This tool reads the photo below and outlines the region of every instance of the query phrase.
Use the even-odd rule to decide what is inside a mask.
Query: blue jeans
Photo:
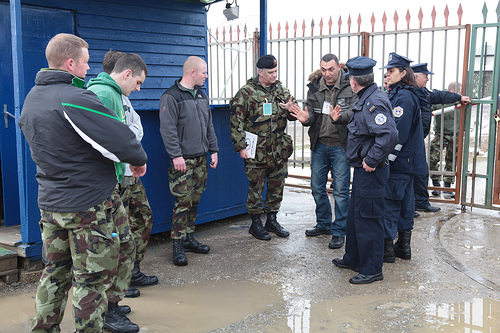
[[[346,226],[346,220],[349,202],[350,174],[350,169],[346,161],[346,155],[344,149],[340,146],[333,147],[317,142],[316,146],[311,157],[311,184],[312,194],[316,204],[316,216],[317,228],[331,230],[332,236],[345,236]],[[335,202],[335,220],[332,224],[332,210],[326,188],[327,178],[331,168],[333,171],[333,195]]]

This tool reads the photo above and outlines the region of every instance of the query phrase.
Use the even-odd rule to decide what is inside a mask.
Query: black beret
[[[270,54],[269,54],[262,56],[257,62],[256,67],[260,69],[272,69],[276,67],[277,66],[277,62],[276,58],[272,55]]]

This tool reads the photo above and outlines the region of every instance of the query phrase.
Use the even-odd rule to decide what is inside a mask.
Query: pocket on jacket
[[[278,151],[278,155],[281,159],[285,160],[289,158],[293,153],[293,143],[292,138],[291,136],[287,134],[283,134],[280,139],[279,142],[279,146],[277,147]]]

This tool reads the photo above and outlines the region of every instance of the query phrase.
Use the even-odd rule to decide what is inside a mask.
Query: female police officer
[[[414,195],[413,184],[414,176],[426,174],[425,150],[423,136],[423,131],[420,110],[420,100],[426,98],[416,84],[414,74],[410,67],[411,60],[394,52],[389,54],[389,62],[382,68],[387,68],[387,79],[390,90],[389,95],[399,135],[399,142],[394,151],[389,155],[390,167],[390,176],[386,185],[385,216],[385,233],[384,262],[395,262],[395,256],[404,259],[411,259],[411,252],[410,243],[414,220]],[[396,231],[399,238],[393,248],[393,241],[396,237]]]

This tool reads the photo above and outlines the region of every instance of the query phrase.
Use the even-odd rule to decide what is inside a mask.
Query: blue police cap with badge
[[[387,65],[381,68],[382,69],[386,68],[401,67],[410,67],[410,63],[413,62],[413,61],[404,56],[399,55],[394,52],[389,53],[389,57]]]
[[[427,63],[418,63],[420,64],[412,65],[411,67],[414,73],[420,73],[433,75],[434,73],[429,71],[427,67]]]
[[[352,58],[347,61],[346,64],[348,71],[345,75],[359,76],[368,74],[373,73],[373,67],[375,66],[376,62],[376,61],[370,58],[362,56],[358,56],[353,58]]]

